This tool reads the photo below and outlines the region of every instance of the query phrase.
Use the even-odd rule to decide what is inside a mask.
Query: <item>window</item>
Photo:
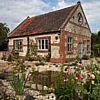
[[[49,48],[49,40],[47,39],[39,39],[38,42],[38,50],[48,50]]]
[[[77,16],[78,20],[78,23],[82,24],[83,21],[82,14],[79,12]]]
[[[22,40],[14,40],[14,50],[21,51],[22,51]]]
[[[68,52],[71,52],[72,50],[72,37],[68,37]]]
[[[90,51],[90,40],[87,40],[87,51]]]
[[[55,36],[55,40],[58,40],[58,36]]]

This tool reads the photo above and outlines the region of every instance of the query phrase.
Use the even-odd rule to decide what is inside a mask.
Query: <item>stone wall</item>
[[[3,55],[2,51],[1,53],[0,51],[0,59],[2,59]]]
[[[72,16],[69,20],[67,24],[66,26],[65,24],[65,29],[64,30],[69,32],[76,33],[77,34],[86,36],[91,37],[91,33],[87,20],[82,8],[81,5],[75,10],[75,11],[72,15]],[[81,13],[82,17],[82,21],[80,24],[78,21],[78,14]]]
[[[27,51],[27,37],[21,37],[19,38],[13,38],[9,39],[8,48],[9,46],[9,51],[10,53],[13,49],[13,42],[14,40],[18,40],[21,39],[22,41],[23,50],[19,52],[19,56],[25,56]]]
[[[90,40],[91,43],[91,37],[86,36],[81,34],[80,35],[78,34],[66,31],[62,31],[61,37],[60,48],[60,58],[62,58],[64,62],[65,61],[69,61],[69,59],[75,59],[79,54],[79,49],[78,51],[79,47],[79,46],[80,41],[83,45],[82,52],[83,50],[83,55],[85,55],[84,52],[85,51],[87,50],[87,40]],[[68,50],[68,36],[72,37],[73,41],[72,48],[72,52],[69,53]],[[91,46],[90,44],[89,52],[86,52],[86,55],[90,55],[91,53]]]
[[[42,38],[50,38],[50,46],[51,58],[59,58],[59,48],[60,50],[58,43],[59,45],[60,39],[58,33],[55,34],[54,33],[43,35],[29,36],[29,40],[33,40],[35,44],[37,41],[37,39]],[[13,38],[9,39],[9,51],[12,51],[13,47],[13,42],[14,40],[18,40],[21,39],[22,41],[23,50],[20,52],[19,51],[19,56],[25,56],[27,52],[27,48],[28,44],[27,37],[22,37],[18,38]],[[38,51],[37,54],[40,55],[44,56],[48,54],[48,51]],[[54,48],[56,50],[56,54],[54,54]],[[58,39],[56,39],[57,36]]]
[[[0,59],[4,58],[3,57],[7,58],[9,56],[9,52],[7,51],[0,51]]]
[[[50,49],[51,53],[51,59],[52,57],[55,58],[59,57],[59,53],[56,54],[56,56],[52,55],[53,53],[53,49],[55,46],[56,43],[57,45],[60,41],[59,36],[56,32],[56,34],[51,33],[51,34],[44,35],[30,36],[29,39],[33,40],[36,44],[36,40],[40,38],[50,38],[50,42],[51,48],[50,46],[51,50]],[[42,55],[43,56],[48,54],[48,52],[42,51],[38,51],[38,55]],[[56,46],[57,52],[59,52],[59,48],[58,47],[60,46]],[[58,36],[58,40],[55,39],[56,36]]]

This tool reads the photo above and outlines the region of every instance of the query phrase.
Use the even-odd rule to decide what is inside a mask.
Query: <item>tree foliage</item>
[[[97,32],[99,33],[94,34],[93,32],[92,34],[92,50],[95,56],[100,56],[100,31]]]
[[[0,51],[7,49],[7,42],[8,42],[7,38],[7,34],[10,30],[5,23],[1,23],[0,21]]]

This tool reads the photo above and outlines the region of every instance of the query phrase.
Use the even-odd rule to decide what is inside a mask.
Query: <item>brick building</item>
[[[51,12],[37,16],[32,17],[28,17],[19,25],[11,32],[8,38],[9,38],[9,51],[11,51],[13,49],[19,52],[19,56],[23,56],[23,58],[26,54],[29,46],[29,40],[33,40],[37,45],[37,54],[43,56],[48,54],[49,52],[51,55],[50,61],[53,62],[65,62],[70,60],[76,58],[76,56],[90,55],[91,51],[91,32],[86,18],[82,7],[80,2],[76,2],[78,3],[74,5],[66,8]]]

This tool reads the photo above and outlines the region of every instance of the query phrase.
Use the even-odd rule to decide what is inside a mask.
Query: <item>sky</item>
[[[0,22],[6,23],[10,29],[11,31],[26,18],[29,16],[31,16],[29,17],[35,16],[46,13],[52,11],[64,8],[69,6],[74,5],[76,4],[78,0],[0,0]],[[99,31],[100,31],[100,0],[80,0],[84,11],[92,32],[95,33]]]

